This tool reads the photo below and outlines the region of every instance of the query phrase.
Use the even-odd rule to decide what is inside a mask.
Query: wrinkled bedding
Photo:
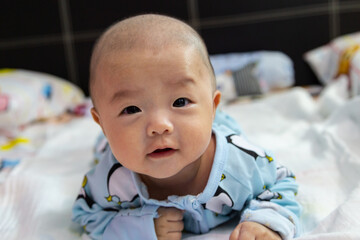
[[[304,235],[298,239],[306,240],[353,239],[360,239],[360,125],[360,97],[347,101],[342,102],[337,105],[332,101],[341,102],[335,94],[345,86],[340,82],[333,86],[329,86],[324,95],[318,101],[314,101],[304,89],[296,89],[247,104],[236,104],[222,109],[234,117],[240,124],[250,140],[274,152],[279,161],[293,170],[300,186],[298,198],[303,207],[302,221]],[[187,239],[227,239],[236,222],[232,222],[228,225],[224,225],[203,236],[191,236]],[[334,105],[332,111],[321,109],[330,104]]]
[[[302,222],[304,235],[300,239],[304,240],[317,239],[360,239],[360,96],[349,100],[341,98],[340,93],[345,85],[339,81],[334,85],[328,86],[318,100],[314,100],[303,88],[294,88],[280,93],[270,94],[263,98],[248,102],[241,101],[222,107],[222,111],[227,112],[237,120],[249,139],[253,142],[272,151],[281,163],[292,169],[300,186],[298,199],[303,206]],[[44,122],[32,124],[19,133],[32,141],[20,144],[24,149],[21,161],[6,176],[0,183],[0,239],[40,239],[44,240],[57,239],[86,239],[79,226],[71,223],[71,207],[78,192],[83,175],[93,164],[93,147],[100,130],[89,116],[75,118],[65,123]],[[209,234],[199,235],[184,234],[185,239],[227,239],[237,221],[233,221],[212,230]]]

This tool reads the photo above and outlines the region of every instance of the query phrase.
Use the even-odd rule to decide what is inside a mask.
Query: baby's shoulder
[[[253,171],[253,169],[260,170],[273,169],[276,164],[275,163],[271,153],[263,148],[249,141],[245,135],[236,133],[230,129],[225,126],[220,125],[216,127],[217,141],[216,153],[215,157],[225,158],[224,165],[225,163],[224,171],[234,172],[240,172],[244,173],[247,171]]]

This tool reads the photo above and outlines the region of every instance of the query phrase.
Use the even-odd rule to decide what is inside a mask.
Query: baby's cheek
[[[120,136],[120,138],[114,138],[110,140],[109,141],[110,146],[115,158],[123,165],[128,165],[128,163],[126,163],[131,161],[131,159],[137,158],[140,152],[139,145],[142,143],[136,143],[135,139],[127,136]]]
[[[208,127],[210,129],[205,128],[204,124],[202,125],[198,125],[195,129],[194,127],[192,132],[188,133],[187,142],[188,146],[191,150],[192,152],[196,152],[196,155],[198,155],[198,157],[204,153],[208,146],[210,141],[212,132],[211,127],[212,126]]]

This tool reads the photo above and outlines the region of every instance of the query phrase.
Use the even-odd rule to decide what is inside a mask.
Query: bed
[[[284,80],[268,87],[257,89],[258,93],[254,95],[239,94],[223,103],[220,110],[227,113],[237,120],[250,141],[272,151],[280,162],[292,169],[300,186],[297,198],[304,208],[301,218],[304,234],[299,239],[303,240],[342,239],[360,239],[360,97],[357,88],[357,61],[359,54],[352,57],[352,63],[346,74],[329,73],[333,66],[320,66],[316,60],[322,50],[328,52],[327,59],[340,58],[338,48],[344,40],[340,38],[329,44],[304,55],[323,85],[323,89],[315,88],[294,87],[291,80],[292,68],[279,68]],[[0,157],[1,161],[0,180],[0,239],[40,239],[44,240],[67,239],[88,239],[79,226],[71,222],[71,207],[78,193],[83,176],[94,164],[94,144],[100,132],[100,128],[94,123],[89,114],[91,103],[76,86],[53,76],[21,70],[1,70],[0,77],[10,76],[14,79],[30,79],[42,78],[41,83],[26,88],[35,87],[37,95],[18,100],[16,115],[0,118]],[[236,223],[236,219],[202,235],[194,235],[184,232],[183,239],[227,239]],[[257,59],[258,63],[264,60],[264,53],[252,53],[239,65],[234,66],[233,73],[238,69],[244,69],[252,59]],[[15,105],[10,105],[3,85],[0,92],[0,108],[3,111]],[[263,65],[256,65],[265,67],[257,72],[273,70]],[[270,53],[271,57],[284,55],[277,53]],[[36,108],[35,115],[27,110]],[[222,74],[221,70],[217,70],[217,78]],[[284,66],[290,63],[282,58]],[[25,92],[20,92],[19,98],[25,96]],[[324,73],[332,76],[322,78]],[[350,91],[349,82],[353,83]],[[46,104],[47,99],[52,101]]]

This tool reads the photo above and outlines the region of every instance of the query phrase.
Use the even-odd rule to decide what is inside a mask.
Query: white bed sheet
[[[300,240],[341,239],[360,239],[360,97],[347,101],[339,101],[338,96],[333,94],[342,87],[336,86],[329,90],[326,95],[321,97],[320,104],[312,99],[305,90],[298,88],[249,103],[237,103],[222,109],[237,120],[251,141],[272,151],[280,162],[293,170],[300,185],[298,199],[303,206],[302,220],[304,233]],[[80,228],[71,222],[71,207],[76,197],[84,174],[92,165],[93,158],[92,153],[93,144],[100,131],[99,127],[89,118],[77,118],[68,123],[55,125],[51,123],[32,126],[24,131],[38,141],[38,149],[30,156],[23,159],[0,186],[0,239],[39,239],[43,240],[84,239],[80,234]],[[227,239],[237,222],[233,221],[202,235],[183,234],[185,239]],[[328,108],[330,102],[333,108]]]

